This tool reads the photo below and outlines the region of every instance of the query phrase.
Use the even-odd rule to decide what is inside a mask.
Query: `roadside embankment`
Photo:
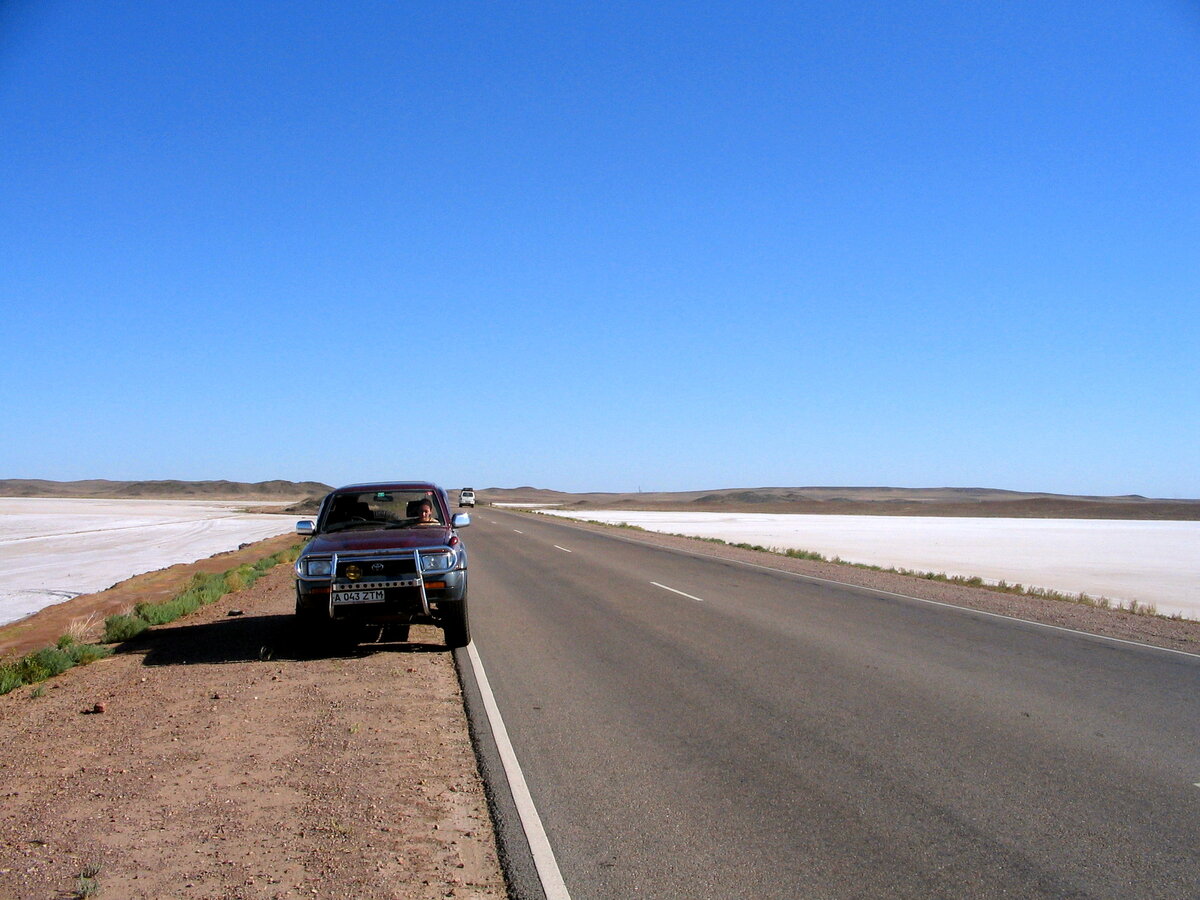
[[[32,651],[53,643],[64,633],[78,632],[81,639],[94,639],[101,633],[105,616],[129,611],[138,602],[161,602],[177,594],[196,573],[216,573],[261,559],[288,548],[298,542],[295,534],[287,533],[248,544],[236,550],[224,552],[190,563],[182,563],[131,577],[103,591],[81,595],[44,608],[15,622],[0,626],[0,661]]]

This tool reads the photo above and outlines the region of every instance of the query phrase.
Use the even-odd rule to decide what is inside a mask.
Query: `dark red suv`
[[[336,489],[323,499],[316,519],[297,522],[297,533],[311,536],[296,562],[296,615],[299,626],[313,639],[333,634],[342,639],[364,640],[372,630],[388,629],[391,639],[406,640],[410,623],[438,624],[443,630],[447,647],[465,647],[470,641],[467,600],[467,553],[456,530],[471,524],[468,513],[451,514],[446,491],[429,482],[388,482],[350,485]]]

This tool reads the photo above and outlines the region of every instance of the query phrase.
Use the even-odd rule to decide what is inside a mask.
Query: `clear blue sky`
[[[450,487],[534,485],[565,490],[676,490],[775,485],[977,486],[1078,493],[1200,497],[1200,5],[1182,0],[1035,2],[548,3],[79,2],[0,2],[0,477],[353,480],[428,476]]]

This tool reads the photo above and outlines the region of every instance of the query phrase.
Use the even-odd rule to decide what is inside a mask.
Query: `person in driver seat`
[[[432,502],[428,499],[410,502],[407,512],[411,518],[416,518],[419,520],[414,524],[423,525],[440,525],[441,523],[435,515]]]

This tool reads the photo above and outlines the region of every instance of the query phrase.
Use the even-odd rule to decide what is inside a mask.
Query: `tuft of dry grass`
[[[98,877],[103,867],[98,860],[85,865],[77,876],[76,889],[74,897],[78,900],[86,900],[97,895],[100,889]]]
[[[99,634],[102,624],[97,612],[93,611],[85,617],[78,617],[72,620],[67,627],[65,635],[69,637],[76,643],[82,643]]]

